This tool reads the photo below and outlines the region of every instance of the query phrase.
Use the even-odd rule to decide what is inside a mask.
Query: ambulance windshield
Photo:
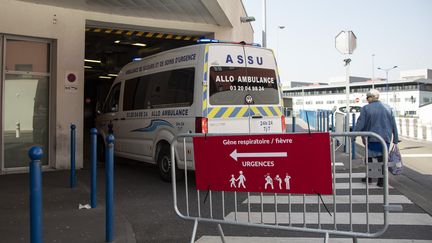
[[[245,96],[252,97],[251,105],[262,105],[279,104],[279,97],[277,81],[275,70],[270,69],[243,67],[228,67],[214,66],[210,68],[210,82],[209,86],[210,98],[209,100],[211,105],[246,105]]]

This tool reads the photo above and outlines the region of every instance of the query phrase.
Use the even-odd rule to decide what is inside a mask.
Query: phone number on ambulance
[[[230,90],[233,91],[264,91],[265,88],[261,86],[230,86]]]

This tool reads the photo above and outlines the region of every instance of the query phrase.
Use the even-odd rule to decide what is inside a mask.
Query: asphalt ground
[[[116,158],[114,187],[115,223],[114,242],[189,242],[193,227],[193,222],[180,219],[175,213],[174,209],[172,191],[172,184],[161,181],[158,175],[156,166],[141,163],[131,160]],[[69,171],[43,171],[43,236],[44,242],[105,242],[105,237],[104,170],[103,163],[98,163],[98,190],[97,195],[98,203],[96,209],[79,209],[80,204],[84,205],[90,202],[90,175],[87,162],[84,169],[77,171],[77,187],[73,189],[69,188]],[[10,243],[19,242],[29,242],[29,211],[28,174],[9,174],[0,176],[0,184],[2,188],[0,192],[0,242]],[[395,187],[390,190],[390,194],[397,194],[402,192],[416,204],[403,205],[405,209],[417,212],[429,212],[432,193],[428,191],[431,184],[423,185],[430,182],[430,175],[422,174],[407,167],[401,176],[390,176],[390,184]],[[321,236],[313,233],[293,232],[237,226],[223,226],[224,234],[230,236],[255,237],[273,242],[285,237],[297,237],[301,240]],[[429,241],[432,230],[431,226],[402,226],[390,227],[383,237],[393,239],[407,239]],[[200,223],[197,230],[197,238],[201,242],[214,242],[204,240],[208,236],[217,236],[219,232],[215,224]],[[227,213],[232,213],[234,209],[234,199],[231,195],[225,198],[226,208],[217,207],[220,196],[216,192],[213,196],[214,206],[213,211],[214,217],[220,217],[223,209]],[[184,195],[186,188],[192,192],[194,187],[194,172],[189,172],[187,188],[182,181],[177,187],[179,195]],[[203,216],[210,217],[210,205],[203,202],[204,198],[209,197],[206,192],[200,192]],[[360,169],[364,164],[362,158],[353,160],[352,170]],[[244,195],[237,198],[238,210],[245,210],[245,205],[239,204],[245,200]],[[347,161],[346,153],[338,153],[336,161]],[[191,208],[196,208],[197,201],[195,193],[190,200]],[[180,210],[185,203],[183,199],[179,204]],[[264,211],[273,211],[267,204]],[[371,211],[380,211],[378,207],[372,207]],[[347,171],[346,164],[340,170]],[[300,125],[295,131],[302,131]],[[196,215],[197,211],[189,213]],[[252,241],[258,238],[248,238]],[[287,210],[281,206],[280,210]],[[354,210],[363,210],[355,207]]]

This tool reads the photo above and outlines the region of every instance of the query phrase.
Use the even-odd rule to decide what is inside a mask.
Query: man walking
[[[388,150],[392,140],[394,144],[398,144],[398,132],[394,116],[390,106],[379,101],[379,91],[375,89],[371,89],[366,94],[368,105],[361,108],[361,112],[354,130],[357,131],[367,131],[376,133],[382,137],[385,142]],[[368,152],[368,162],[372,162],[373,158],[376,158],[378,162],[383,162],[383,148],[381,143],[374,137],[369,137],[367,146]],[[377,186],[383,187],[383,178],[378,178]],[[370,177],[368,182],[372,182]],[[364,179],[365,183],[366,179]]]

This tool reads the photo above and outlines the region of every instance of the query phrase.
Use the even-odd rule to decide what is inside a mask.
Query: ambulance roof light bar
[[[261,45],[257,43],[247,43],[243,41],[239,42],[227,41],[223,41],[215,39],[213,39],[204,38],[202,39],[197,40],[198,45],[199,44],[214,43],[222,43],[237,44],[248,45],[257,47],[261,47]]]

